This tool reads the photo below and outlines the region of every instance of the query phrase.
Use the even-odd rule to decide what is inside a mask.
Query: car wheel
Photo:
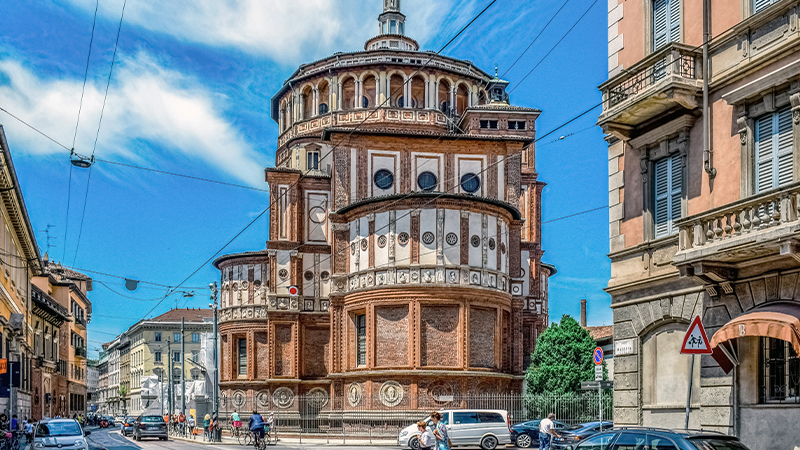
[[[498,441],[496,437],[494,436],[488,435],[490,436],[485,436],[482,440],[480,445],[483,450],[495,450],[498,445]]]
[[[420,442],[418,438],[415,436],[411,438],[410,438],[408,443],[409,447],[413,450],[418,450],[420,446]]]
[[[526,434],[520,434],[516,439],[516,446],[520,448],[527,448],[531,447],[532,443],[532,439],[530,435]]]

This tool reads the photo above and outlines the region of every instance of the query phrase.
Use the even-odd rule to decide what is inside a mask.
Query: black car
[[[596,434],[577,443],[564,447],[573,450],[600,450],[621,449],[680,450],[749,450],[746,446],[741,443],[737,437],[716,432],[699,430],[677,430],[637,427],[626,427],[613,429]]]
[[[511,440],[518,448],[528,448],[532,446],[538,447],[539,443],[539,426],[542,419],[537,419],[516,424],[511,427]],[[556,431],[559,432],[564,429],[570,427],[566,424],[558,421],[553,421]]]
[[[581,424],[566,428],[557,432],[562,437],[553,437],[551,443],[552,450],[571,450],[576,444],[597,433],[602,430],[607,430],[613,428],[613,422],[603,420],[601,428],[601,422],[596,421]]]

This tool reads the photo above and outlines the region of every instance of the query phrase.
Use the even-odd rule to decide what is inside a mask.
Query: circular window
[[[319,224],[325,222],[326,215],[325,213],[325,209],[321,207],[317,206],[309,210],[309,219],[313,222]]]
[[[418,180],[418,186],[421,190],[426,191],[432,191],[436,189],[438,182],[436,175],[429,171],[419,173]]]
[[[278,274],[281,279],[285,279],[288,278],[288,271],[285,269],[281,269],[278,273]]]
[[[304,272],[304,279],[308,281],[313,280],[314,276],[313,272],[311,271],[308,271]]]
[[[506,248],[505,243],[501,242],[500,245],[500,249],[502,254],[505,254],[506,252]]]
[[[470,240],[471,245],[474,247],[479,247],[481,242],[481,240],[479,236],[475,235],[473,235]]]
[[[494,250],[496,246],[496,244],[494,238],[490,238],[488,244],[490,250]]]
[[[368,247],[368,242],[366,238],[361,240],[361,247],[362,251],[366,251]]]
[[[458,236],[454,233],[448,233],[445,238],[448,245],[453,246],[457,244],[458,240]]]
[[[426,232],[422,235],[422,239],[423,243],[427,244],[431,244],[434,242],[435,238],[434,234],[431,232]]]
[[[472,173],[467,173],[461,177],[460,183],[463,190],[468,193],[473,193],[477,191],[480,187],[480,180],[476,174]]]
[[[380,248],[384,248],[386,246],[387,240],[386,236],[384,235],[382,235],[378,237],[378,245]]]
[[[401,245],[405,246],[409,241],[410,237],[408,233],[404,232],[403,232],[398,235],[398,241]]]
[[[259,288],[261,285],[262,284],[261,280],[255,280],[253,283],[255,288]]]
[[[393,173],[385,169],[381,169],[374,173],[374,183],[379,189],[386,190],[391,188],[394,182],[394,178]]]
[[[329,272],[325,271],[322,271],[320,274],[320,278],[322,281],[326,281],[328,280],[330,276]]]

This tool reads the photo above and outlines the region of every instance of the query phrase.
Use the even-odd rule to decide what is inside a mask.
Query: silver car
[[[141,441],[141,439],[150,437],[162,440],[167,440],[167,426],[162,416],[154,415],[148,415],[146,416],[141,416],[136,419],[133,434],[133,439]]]
[[[84,431],[78,422],[73,419],[53,419],[39,422],[35,428],[34,432],[33,445],[33,449],[56,448],[67,448],[79,450],[87,450],[89,449],[86,437],[92,433],[89,431]]]

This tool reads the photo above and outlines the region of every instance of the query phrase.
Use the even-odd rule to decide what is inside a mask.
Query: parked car
[[[749,450],[746,446],[741,443],[737,437],[711,431],[693,430],[674,430],[653,428],[631,427],[625,427],[602,432],[594,435],[573,446],[567,447],[573,450],[604,450],[613,448],[624,449],[678,450]]]
[[[511,440],[517,447],[521,448],[538,447],[539,443],[539,426],[542,419],[536,419],[516,424],[511,427]],[[564,429],[570,426],[560,421],[553,421],[555,429],[559,432]]]
[[[511,442],[508,414],[505,410],[453,410],[440,412],[443,416],[441,422],[447,427],[449,438],[454,446],[479,446],[485,450],[493,450],[500,445],[510,444]],[[400,431],[398,438],[398,445],[416,450],[419,448],[419,433],[416,422]],[[429,417],[424,420],[432,427],[432,422]]]
[[[122,425],[121,434],[126,437],[133,434],[134,430],[135,422],[135,417],[129,416],[124,418]]]
[[[154,437],[163,440],[167,440],[167,426],[162,416],[154,415],[149,415],[145,416],[141,416],[136,419],[136,426],[134,428],[133,440],[140,440],[143,438]]]
[[[566,428],[557,432],[562,436],[552,438],[551,447],[554,450],[571,450],[576,444],[597,433],[603,430],[607,430],[613,428],[613,422],[603,420],[601,428],[601,422],[596,421],[581,424]]]
[[[57,448],[68,447],[72,449],[83,450],[89,449],[86,439],[91,433],[90,431],[84,431],[80,424],[75,419],[53,419],[40,421],[35,428],[32,448]]]

